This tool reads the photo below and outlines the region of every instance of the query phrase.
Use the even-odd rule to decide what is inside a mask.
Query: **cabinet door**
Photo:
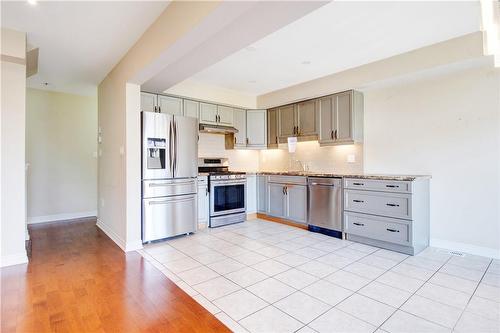
[[[267,214],[267,189],[268,191],[267,182],[267,176],[263,175],[258,175],[257,178],[257,210],[258,212]]]
[[[352,102],[351,104],[352,96],[352,92],[348,91],[350,92],[340,93],[335,95],[335,109],[334,107],[336,118],[335,116],[334,138],[336,142],[351,141],[353,140],[352,125]]]
[[[233,114],[234,120],[234,126],[237,130],[238,128],[238,133],[235,133],[234,137],[235,141],[234,144],[235,148],[242,148],[246,147],[247,131],[246,129],[247,125],[246,114],[246,110],[240,109],[234,109],[234,116]]]
[[[189,100],[183,100],[183,106],[184,116],[195,118],[199,118],[199,105],[200,103],[195,101]]]
[[[159,110],[161,113],[165,113],[175,115],[183,115],[182,100],[183,99],[168,96],[158,95],[158,104]]]
[[[284,184],[272,183],[268,183],[268,214],[273,216],[280,217],[285,217],[285,205]]]
[[[218,106],[218,113],[219,121],[220,125],[231,126],[233,126],[233,118],[234,120],[233,108],[225,106]]]
[[[141,111],[150,112],[154,112],[156,111],[157,101],[157,96],[158,95],[149,93],[141,92]]]
[[[217,123],[217,105],[205,103],[200,103],[200,123],[215,124]]]
[[[315,104],[316,106],[316,100],[311,100],[309,101],[305,101],[297,104],[296,110],[296,114],[298,130],[298,136],[312,136],[317,135],[317,124],[316,109]]]
[[[267,147],[270,148],[277,148],[278,146],[278,109],[269,109],[267,115]]]
[[[333,118],[334,114],[333,109],[333,100],[332,96],[330,96],[319,99],[317,104],[319,116],[319,143],[329,143],[333,142],[334,138],[333,125]]]
[[[199,186],[198,189],[198,223],[201,224],[208,224],[209,208],[209,201],[208,188],[207,184],[202,185],[204,186]]]
[[[289,106],[280,107],[278,110],[279,133],[278,134],[280,142],[285,142],[288,137],[295,135],[295,124],[296,126],[295,117],[295,109],[294,105],[287,105]]]
[[[286,194],[286,199],[287,203],[286,208],[286,218],[296,222],[302,223],[306,223],[307,217],[307,187],[300,185],[287,185]]]
[[[247,128],[247,147],[254,148],[267,148],[267,110],[247,110],[246,114],[247,118],[246,122]]]

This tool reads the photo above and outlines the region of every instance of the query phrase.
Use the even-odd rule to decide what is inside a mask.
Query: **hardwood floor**
[[[1,268],[1,332],[185,332],[230,332],[225,326],[136,252],[124,253],[102,232],[96,227],[94,218],[79,221],[30,226],[30,234],[32,242],[32,252],[29,264]]]

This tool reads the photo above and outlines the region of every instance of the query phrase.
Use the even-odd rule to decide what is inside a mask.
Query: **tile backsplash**
[[[348,173],[359,173],[363,171],[363,144],[324,147],[320,147],[318,141],[299,142],[295,153],[289,153],[287,145],[280,145],[280,149],[256,150],[225,150],[224,135],[216,134],[200,133],[199,152],[199,157],[227,157],[229,160],[229,166],[231,170],[247,171],[274,171],[301,170],[301,165],[297,160],[307,165],[310,171]],[[348,162],[348,156],[354,156],[354,162]]]

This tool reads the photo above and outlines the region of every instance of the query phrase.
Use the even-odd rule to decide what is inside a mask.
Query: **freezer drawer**
[[[191,194],[197,193],[197,178],[188,178],[184,179],[176,179],[154,180],[143,180],[143,198],[151,198],[169,196]]]
[[[142,230],[143,242],[147,242],[160,239],[171,237],[196,231],[197,221],[197,198],[196,194],[191,194],[182,196],[154,198],[148,199],[143,199],[143,226]]]

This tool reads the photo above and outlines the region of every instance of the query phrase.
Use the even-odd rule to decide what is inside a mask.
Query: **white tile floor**
[[[500,261],[469,255],[462,257],[453,256],[444,250],[429,248],[413,258],[394,252],[334,238],[288,226],[258,219],[216,229],[204,229],[194,234],[146,246],[140,253],[181,288],[235,332],[436,332],[500,332]]]

